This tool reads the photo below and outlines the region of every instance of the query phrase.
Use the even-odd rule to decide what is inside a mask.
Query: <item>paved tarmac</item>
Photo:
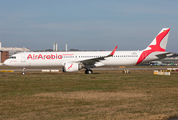
[[[110,67],[112,68],[90,68],[94,71],[95,70],[154,70],[165,69],[167,68],[159,68],[161,67],[157,68],[153,67],[152,69],[152,67],[148,68],[149,67],[141,68],[114,68]],[[57,70],[62,71],[62,69],[43,69],[39,68],[41,69],[26,68],[26,71],[36,71],[49,70]],[[22,69],[0,69],[1,70],[11,70],[18,71],[22,71]]]

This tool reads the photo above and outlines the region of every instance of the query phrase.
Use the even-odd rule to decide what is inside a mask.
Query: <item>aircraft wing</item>
[[[84,64],[85,65],[93,65],[97,62],[102,61],[100,60],[105,60],[105,58],[113,56],[118,46],[116,46],[110,54],[106,56],[94,58],[83,60],[77,62],[79,62]]]

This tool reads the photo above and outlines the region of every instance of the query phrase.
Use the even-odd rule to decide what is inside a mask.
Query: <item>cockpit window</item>
[[[9,59],[16,59],[16,56],[10,56]]]

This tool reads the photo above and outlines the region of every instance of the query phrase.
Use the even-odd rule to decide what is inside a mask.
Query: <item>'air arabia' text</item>
[[[33,54],[29,54],[27,58],[27,60],[30,59],[62,59],[62,55],[54,54],[46,55],[38,54],[40,55]]]

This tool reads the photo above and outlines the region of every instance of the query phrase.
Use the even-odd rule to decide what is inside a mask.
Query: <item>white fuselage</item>
[[[4,62],[5,65],[19,67],[57,67],[64,66],[65,63],[70,62],[76,62],[93,58],[99,58],[97,57],[107,56],[111,51],[96,51],[94,52],[29,52],[19,53],[12,56]],[[136,65],[137,62],[140,55],[141,55],[142,51],[116,51],[114,55],[110,57],[104,58],[104,60],[100,60],[100,62],[96,62],[95,65],[95,67],[108,66],[121,66]],[[141,63],[146,62],[147,62],[147,60],[157,60],[158,58],[154,55],[150,55]],[[149,56],[152,56],[151,59],[149,59]]]

